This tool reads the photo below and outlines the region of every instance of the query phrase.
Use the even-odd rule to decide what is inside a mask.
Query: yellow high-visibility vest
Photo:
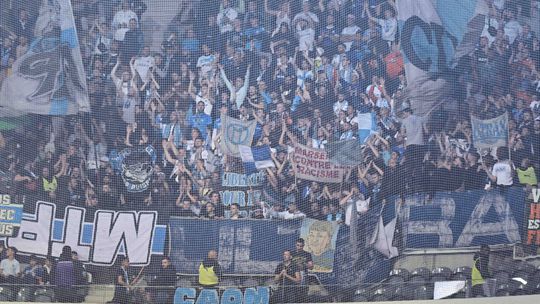
[[[482,284],[486,283],[485,282],[480,271],[479,271],[477,267],[477,263],[479,259],[475,259],[474,262],[471,272],[472,287],[473,286]]]
[[[534,167],[530,167],[524,170],[519,169],[519,167],[516,171],[518,176],[519,181],[521,184],[535,186],[537,183],[537,179],[535,174]]]
[[[57,182],[56,177],[53,177],[51,181],[50,182],[45,178],[43,178],[43,185],[44,191],[48,192],[52,192],[56,190],[57,188]]]
[[[219,284],[218,283],[218,278],[214,271],[214,266],[208,267],[204,267],[203,263],[201,263],[199,269],[199,284],[207,286],[211,286]]]

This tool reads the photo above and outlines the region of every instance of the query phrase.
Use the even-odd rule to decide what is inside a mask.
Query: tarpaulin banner
[[[471,118],[474,146],[478,149],[484,149],[497,147],[506,146],[508,141],[508,117],[507,113],[504,114],[492,119],[482,120],[472,117]]]
[[[339,183],[343,181],[344,170],[343,168],[332,163],[329,158],[326,151],[321,149],[314,149],[300,144],[296,144],[291,155],[296,177],[307,180],[320,182],[335,183]]]
[[[397,197],[389,203],[395,204],[402,203],[398,216],[402,230],[403,244],[404,248],[454,248],[476,246],[483,244],[491,245],[502,244],[514,244],[522,241],[523,237],[522,223],[524,219],[526,192],[521,188],[516,187],[500,191],[496,189],[489,191],[480,190],[464,192],[443,192],[437,193],[431,198],[423,194],[407,196],[403,199]]]
[[[154,211],[123,211],[101,210],[88,210],[79,207],[69,206],[62,210],[63,217],[57,217],[58,206],[53,203],[38,201],[35,206],[35,214],[23,213],[17,235],[5,239],[5,246],[16,247],[19,253],[30,255],[59,257],[63,247],[67,245],[77,252],[81,261],[89,264],[101,266],[113,266],[119,256],[127,255],[130,259],[130,263],[136,266],[145,266],[150,264],[152,255],[161,256],[165,254],[166,226],[158,224],[158,213]]]
[[[314,268],[313,268],[312,272],[332,272],[334,263],[334,256],[336,249],[336,242],[339,229],[339,225],[337,222],[321,221],[306,218],[303,221],[301,229],[301,236],[305,241],[305,246],[304,250],[312,254]]]

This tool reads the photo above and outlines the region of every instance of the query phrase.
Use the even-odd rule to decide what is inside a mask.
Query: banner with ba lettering
[[[71,4],[70,0],[42,0],[34,31],[34,40],[30,45],[27,52],[13,63],[13,72],[1,83],[0,98],[0,115],[8,116],[26,113],[32,113],[46,115],[71,115],[80,112],[89,112],[90,108],[86,82],[85,72],[82,61]]]
[[[472,128],[474,145],[477,149],[485,149],[504,146],[507,146],[508,136],[508,114],[507,113],[491,119],[481,120],[475,117],[471,117]]]
[[[81,261],[89,264],[101,266],[110,266],[114,264],[118,256],[129,255],[130,263],[137,266],[145,266],[150,264],[152,255],[165,255],[166,225],[158,225],[158,213],[154,211],[127,211],[93,210],[71,206],[66,207],[63,218],[57,218],[57,205],[52,203],[37,201],[34,214],[23,213],[17,235],[4,238],[5,246],[16,247],[21,254],[59,257],[63,247],[67,245],[77,252]]]
[[[221,148],[223,153],[227,155],[236,157],[240,157],[239,146],[251,146],[253,140],[253,136],[255,132],[256,124],[255,120],[248,121],[244,121],[233,118],[226,115],[222,115],[221,118],[222,123],[221,128]]]
[[[404,92],[404,100],[409,100],[416,115],[425,116],[447,96],[451,89],[450,73],[452,68],[456,65],[459,59],[473,51],[483,29],[488,11],[488,6],[485,0],[457,0],[449,1],[427,0],[401,0],[396,2],[397,10],[397,15],[400,31],[400,44],[404,59],[405,72],[408,85]]]
[[[344,170],[343,168],[331,162],[325,150],[310,148],[297,143],[291,155],[294,170],[296,177],[307,180],[331,183],[339,183],[343,181]]]
[[[479,190],[464,192],[439,192],[426,204],[427,195],[421,194],[392,199],[389,204],[401,204],[398,215],[403,239],[402,245],[406,248],[452,248],[476,246],[483,244],[493,245],[500,244],[513,244],[521,242],[525,236],[522,224],[524,217],[526,193],[522,188],[514,187],[502,192],[495,190],[489,191]]]

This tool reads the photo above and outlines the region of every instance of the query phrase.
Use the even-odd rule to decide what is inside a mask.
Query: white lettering
[[[52,256],[58,256],[62,253],[62,248],[67,245],[70,246],[73,251],[77,251],[79,257],[81,261],[87,262],[89,259],[91,247],[90,245],[82,245],[81,242],[83,221],[84,223],[85,210],[81,208],[67,207],[65,214],[65,219],[63,227],[62,242],[56,241],[52,241]]]
[[[53,216],[55,212],[55,205],[43,202],[36,202],[36,215],[34,220],[22,219],[20,229],[17,237],[9,238],[7,240],[7,246],[12,247],[16,247],[20,252],[24,252],[40,254],[42,255],[48,253],[48,245],[51,238]]]
[[[480,198],[480,200],[473,211],[470,218],[457,241],[456,247],[462,247],[471,246],[474,238],[480,236],[486,236],[505,235],[510,243],[515,243],[521,240],[517,223],[512,215],[510,207],[504,198],[504,197],[496,193],[488,192]],[[487,223],[483,222],[483,219],[491,208],[492,205],[499,216],[499,221],[494,223]]]
[[[533,202],[535,203],[539,203],[540,199],[540,189],[534,188],[532,190],[533,198]]]
[[[154,228],[157,218],[157,212],[123,212],[97,211],[95,215],[93,251],[92,254],[92,261],[97,264],[103,264],[112,265],[122,245],[124,249],[124,254],[129,256],[131,265],[147,265],[150,261],[150,257]]]

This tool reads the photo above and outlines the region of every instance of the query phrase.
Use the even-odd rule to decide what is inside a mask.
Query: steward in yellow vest
[[[473,266],[471,270],[472,292],[474,297],[479,295],[484,296],[484,292],[483,285],[485,283],[485,279],[490,277],[489,270],[488,271],[490,248],[486,245],[482,245],[481,250],[474,255],[473,262]]]
[[[199,284],[203,287],[213,287],[219,284],[219,282],[222,276],[222,269],[217,260],[218,256],[216,250],[209,250],[207,258],[202,261],[199,267]]]

